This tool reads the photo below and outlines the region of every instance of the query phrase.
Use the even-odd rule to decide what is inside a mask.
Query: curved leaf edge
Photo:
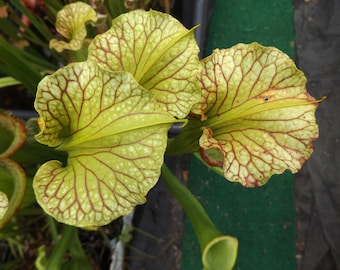
[[[25,143],[27,135],[27,130],[23,121],[17,118],[4,114],[0,114],[0,129],[4,129],[8,132],[12,134],[13,138],[7,148],[8,149],[5,149],[3,153],[0,153],[0,159],[3,158],[7,158],[9,157],[16,151]]]
[[[13,184],[13,191],[9,199],[7,207],[3,212],[3,216],[0,220],[0,229],[4,227],[11,219],[19,209],[24,199],[26,191],[26,187],[27,181],[25,172],[22,167],[15,162],[11,160],[7,159],[0,159],[0,170],[7,174],[11,177]],[[0,191],[3,195],[5,194]],[[6,196],[6,197],[8,201],[8,197]]]

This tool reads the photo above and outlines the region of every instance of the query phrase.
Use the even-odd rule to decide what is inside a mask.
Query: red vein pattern
[[[287,169],[294,173],[298,171],[311,154],[313,150],[312,141],[318,137],[318,129],[314,114],[319,103],[308,94],[305,88],[306,80],[302,72],[296,68],[295,64],[287,55],[272,47],[264,47],[256,43],[249,44],[251,45],[239,44],[227,50],[215,50],[211,56],[203,60],[204,71],[199,79],[203,92],[202,101],[194,107],[194,112],[202,115],[203,134],[200,140],[201,151],[212,149],[219,150],[223,159],[223,173],[228,180],[238,182],[247,187],[253,187],[265,184],[273,174],[280,174]],[[209,150],[201,156],[209,162]]]
[[[164,109],[178,118],[183,118],[188,114],[193,104],[197,102],[200,94],[196,81],[196,77],[202,69],[197,55],[199,50],[195,40],[193,30],[188,30],[179,22],[170,15],[154,11],[147,12],[138,10],[122,15],[113,21],[111,29],[95,38],[89,48],[89,58],[95,61],[100,67],[113,71],[127,71],[131,73],[141,85],[150,91],[159,103],[161,103]]]
[[[95,64],[90,61],[72,64],[43,79],[39,85],[35,106],[43,121],[43,129],[35,138],[40,142],[68,152],[67,166],[63,167],[59,161],[49,161],[40,167],[34,179],[34,188],[38,202],[44,209],[48,213],[61,222],[80,227],[91,227],[104,225],[121,216],[129,213],[135,205],[144,203],[146,194],[155,184],[160,174],[160,170],[167,141],[167,132],[172,123],[176,121],[172,116],[160,109],[159,105],[149,93],[138,84],[130,74],[126,72],[114,73],[102,70]]]

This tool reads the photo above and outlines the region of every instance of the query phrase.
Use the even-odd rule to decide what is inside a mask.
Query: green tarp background
[[[295,262],[295,219],[293,177],[290,173],[286,173],[272,177],[268,184],[260,188],[252,189],[246,189],[235,183],[231,183],[216,175],[198,160],[192,157],[190,167],[188,186],[201,202],[213,221],[222,232],[237,237],[239,241],[239,252],[237,261],[234,269],[241,270],[289,270],[296,269]],[[205,54],[209,55],[214,48],[227,48],[237,43],[249,43],[255,41],[267,46],[274,46],[280,49],[292,57],[294,56],[294,35],[293,4],[291,0],[275,0],[271,1],[263,0],[216,0],[209,26]],[[183,241],[182,270],[202,269],[199,246],[190,224],[187,220]]]

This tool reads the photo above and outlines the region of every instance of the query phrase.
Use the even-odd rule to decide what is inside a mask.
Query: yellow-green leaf
[[[256,43],[248,45],[239,44],[227,50],[217,50],[209,57],[203,60],[204,71],[199,79],[203,90],[203,101],[195,107],[196,113],[200,113],[207,119],[204,123],[203,134],[200,140],[200,147],[207,156],[201,156],[209,162],[208,149],[216,149],[223,157],[223,173],[228,180],[238,182],[247,187],[259,186],[266,183],[272,174],[280,174],[287,169],[294,173],[298,171],[311,154],[313,150],[312,141],[318,137],[318,127],[315,121],[314,113],[318,105],[317,101],[306,92],[306,79],[303,73],[297,69],[293,61],[286,55],[274,47],[264,47]]]
[[[69,43],[61,40],[53,39],[50,42],[50,48],[54,49],[59,52],[61,52],[66,49],[75,51],[80,49],[85,38],[87,34],[86,27],[86,23],[91,22],[97,22],[97,16],[95,10],[89,5],[85,3],[81,2],[76,2],[64,6],[64,8],[57,13],[56,25],[56,29],[61,35],[69,40]]]
[[[81,227],[94,227],[104,225],[119,217],[128,213],[133,209],[135,205],[144,203],[146,194],[155,184],[160,174],[160,170],[167,141],[167,132],[172,123],[177,121],[171,116],[162,110],[149,92],[138,84],[128,72],[109,72],[101,69],[91,61],[72,64],[43,79],[39,85],[35,105],[42,119],[42,130],[35,138],[40,142],[68,152],[67,164],[63,165],[58,161],[50,161],[41,166],[34,179],[34,188],[38,202],[45,211],[61,222]]]
[[[294,173],[298,171],[311,154],[313,150],[312,141],[318,137],[318,127],[316,123],[314,114],[319,102],[309,95],[306,90],[306,79],[302,71],[298,70],[292,60],[284,53],[273,47],[264,47],[255,42],[251,44],[239,44],[229,49],[221,50],[215,50],[212,55],[202,60],[204,70],[199,78],[202,91],[202,100],[194,106],[192,112],[200,117],[190,119],[189,123],[168,149],[171,154],[176,153],[176,148],[183,152],[200,151],[203,159],[211,166],[217,166],[215,171],[219,171],[230,181],[239,182],[248,188],[265,184],[273,174],[279,174],[288,169]]]
[[[201,69],[200,63],[197,55],[199,51],[197,44],[195,40],[193,30],[188,30],[178,21],[170,15],[154,11],[147,11],[137,10],[120,16],[113,21],[111,29],[103,34],[96,37],[91,44],[89,48],[89,59],[96,61],[102,68],[114,71],[127,71],[131,73],[141,85],[150,91],[163,106],[166,111],[179,118],[185,117],[189,112],[193,104],[198,101],[199,94],[199,90],[196,83],[196,77]]]

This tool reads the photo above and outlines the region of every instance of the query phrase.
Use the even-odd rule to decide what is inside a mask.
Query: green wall
[[[237,184],[229,182],[213,173],[199,161],[192,157],[190,167],[190,174],[188,186],[199,199],[218,228],[225,234],[233,235],[239,239],[239,253],[235,269],[246,270],[289,270],[296,269],[295,262],[295,219],[293,177],[290,173],[274,176],[267,185],[256,189],[246,189]],[[205,55],[209,55],[214,48],[227,48],[237,43],[248,43],[256,41],[264,45],[277,47],[292,57],[294,53],[294,42],[293,5],[291,0],[277,0],[273,1],[257,0],[216,0],[208,31]],[[190,224],[187,220],[183,243],[182,270],[202,269],[199,246]]]
[[[292,46],[295,40],[293,13],[293,0],[216,0],[208,29],[207,42],[204,54],[209,55],[214,48],[227,48],[239,43],[249,43],[256,41],[267,46],[274,46],[280,49],[292,57],[294,56],[294,49]]]

